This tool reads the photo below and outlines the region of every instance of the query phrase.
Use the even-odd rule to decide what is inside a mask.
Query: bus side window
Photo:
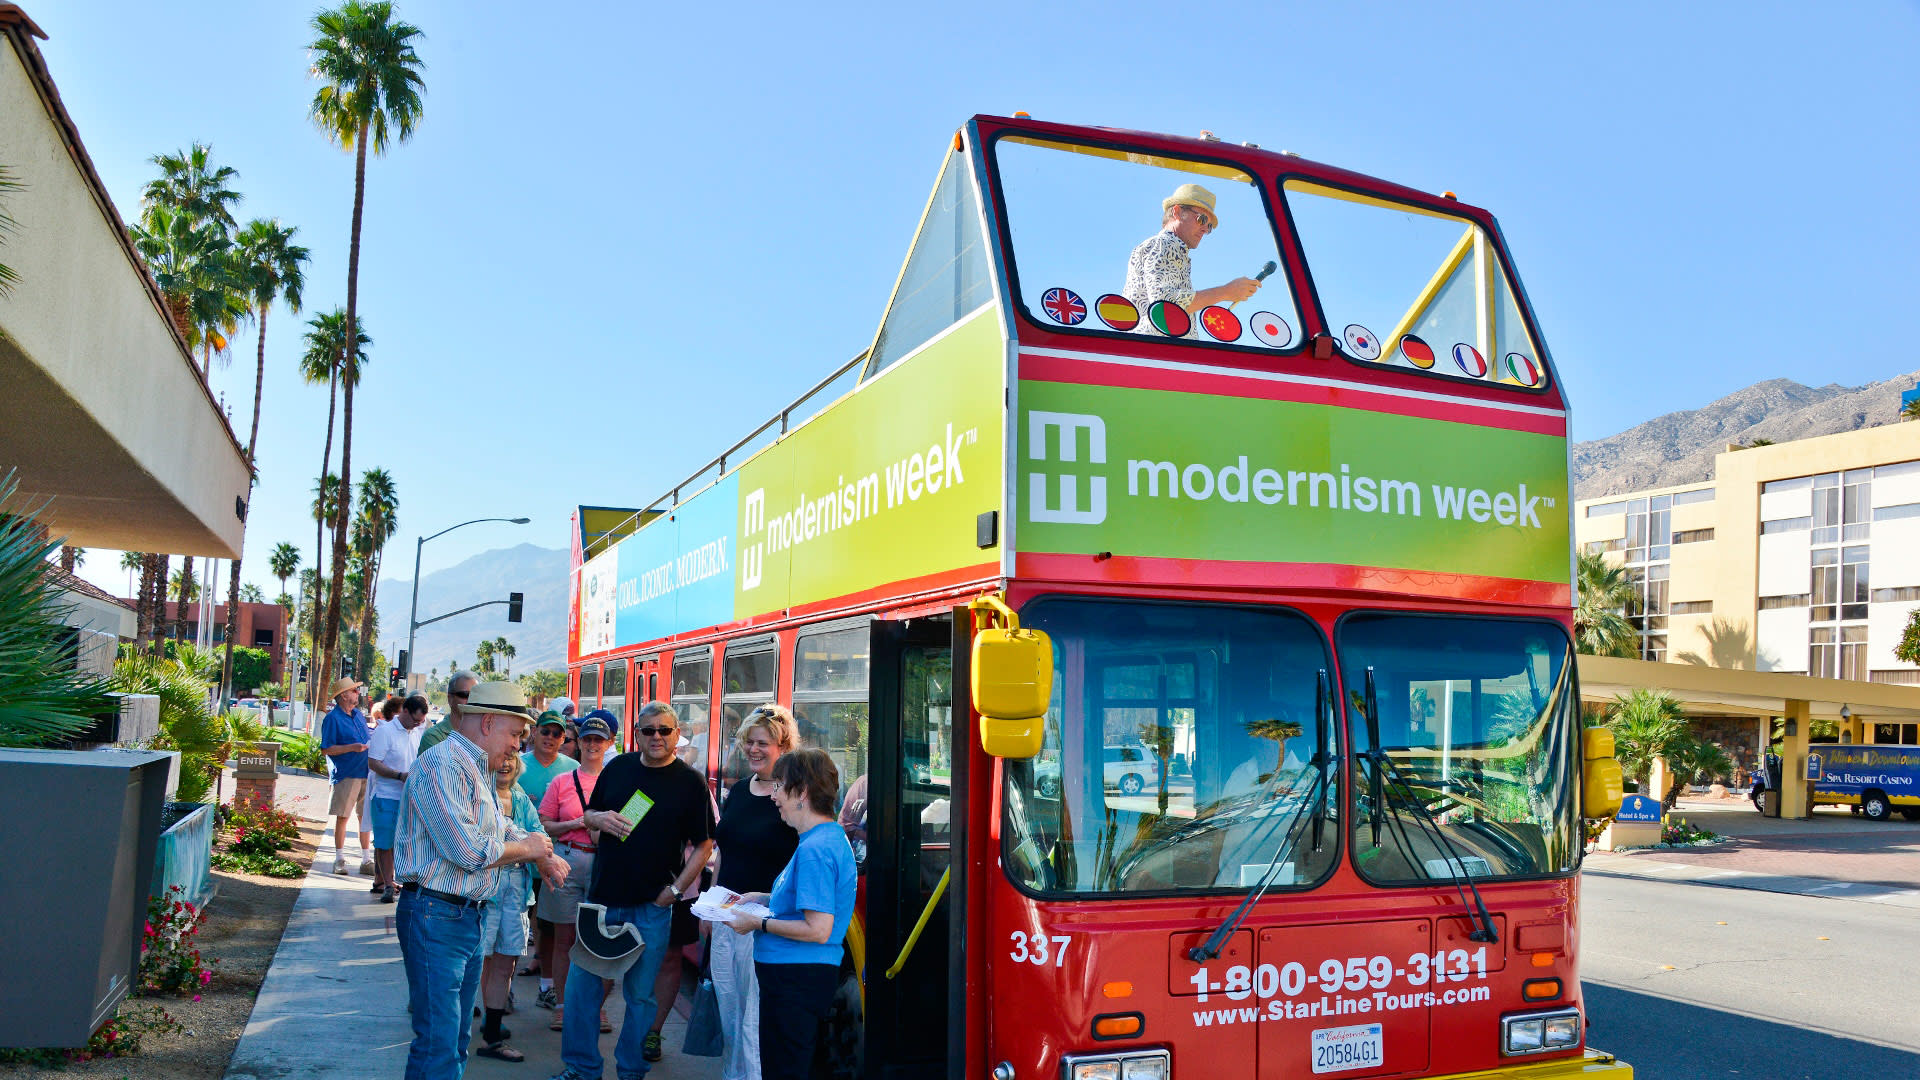
[[[801,633],[795,647],[793,711],[797,722],[799,747],[825,749],[839,768],[842,804],[839,808],[857,859],[864,862],[866,846],[864,789],[868,765],[868,688],[870,633],[864,622],[848,628]]]

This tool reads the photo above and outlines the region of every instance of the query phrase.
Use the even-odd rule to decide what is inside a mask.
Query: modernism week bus
[[[1589,1046],[1579,978],[1582,818],[1610,815],[1621,793],[1609,735],[1582,729],[1570,634],[1573,594],[1567,398],[1493,217],[1467,204],[1251,145],[1012,118],[976,116],[955,133],[872,345],[653,504],[580,507],[575,521],[568,659],[575,698],[619,715],[624,747],[640,702],[669,701],[681,720],[680,755],[721,790],[745,773],[734,730],[757,703],[790,705],[804,745],[828,751],[856,796],[841,813],[860,863],[860,902],[815,1071],[852,1080],[1167,1080],[1212,1077],[1631,1077],[1631,1067]]]

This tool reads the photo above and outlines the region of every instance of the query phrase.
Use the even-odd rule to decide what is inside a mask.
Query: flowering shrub
[[[291,847],[291,842],[263,828],[247,828],[239,825],[233,829],[228,842],[228,850],[236,854],[245,855],[269,856]]]
[[[140,990],[145,993],[182,993],[199,990],[212,980],[211,964],[203,960],[194,942],[206,916],[192,904],[180,899],[181,887],[176,885],[164,896],[150,897],[139,970]]]
[[[284,850],[300,836],[298,820],[293,814],[273,807],[254,807],[242,805],[227,804],[221,808],[223,812],[218,824],[237,833],[260,833],[282,842],[267,851]]]
[[[58,1064],[89,1061],[97,1058],[112,1059],[139,1054],[144,1036],[179,1032],[184,1028],[157,1004],[137,1009],[123,1004],[118,1012],[94,1034],[86,1046],[77,1048],[0,1049],[0,1064]]]
[[[1717,839],[1717,834],[1691,825],[1683,819],[1676,818],[1664,825],[1661,834],[1661,843],[1669,845],[1679,845],[1696,843],[1701,841]]]
[[[213,868],[224,871],[280,878],[294,878],[303,876],[304,872],[297,864],[275,854],[237,853],[226,851],[218,851],[212,854],[210,862]]]

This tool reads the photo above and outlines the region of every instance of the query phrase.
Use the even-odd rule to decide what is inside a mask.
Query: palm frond
[[[35,518],[42,508],[16,505],[17,482],[11,469],[0,480],[0,746],[40,746],[68,739],[92,725],[97,714],[111,707],[106,682],[80,674],[76,667],[76,639],[64,623],[59,594],[48,576],[48,557],[61,542],[45,537]]]

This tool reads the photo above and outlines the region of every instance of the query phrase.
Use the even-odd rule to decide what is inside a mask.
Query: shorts
[[[366,782],[365,777],[337,778],[332,786],[328,815],[338,818],[344,818],[358,814]]]
[[[677,949],[694,943],[699,940],[700,920],[690,912],[694,899],[676,901],[673,907],[670,925],[669,947]]]
[[[555,846],[554,851],[566,862],[569,872],[565,883],[557,888],[548,887],[542,890],[536,916],[556,924],[571,925],[576,922],[578,905],[584,900],[591,873],[594,855],[563,844]]]
[[[399,799],[374,798],[370,801],[371,813],[370,817],[375,849],[381,851],[392,851],[395,845]]]
[[[528,935],[527,928],[525,871],[517,869],[504,877],[499,891],[483,911],[480,938],[480,945],[486,955],[520,956],[524,954]]]

